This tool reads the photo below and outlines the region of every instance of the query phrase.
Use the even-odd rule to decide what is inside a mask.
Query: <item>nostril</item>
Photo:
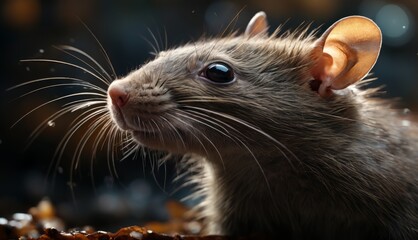
[[[129,94],[123,89],[119,87],[116,85],[111,85],[108,91],[108,95],[109,95],[111,99],[113,104],[119,107],[123,107],[127,103],[129,98]]]

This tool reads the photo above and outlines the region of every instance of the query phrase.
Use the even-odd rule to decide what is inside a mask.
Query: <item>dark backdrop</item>
[[[286,21],[285,29],[293,28],[304,22],[313,22],[312,26],[317,27],[323,24],[322,31],[336,20],[347,15],[360,14],[374,19],[382,29],[384,38],[381,55],[373,71],[379,79],[374,85],[386,85],[387,97],[400,97],[399,107],[410,107],[414,113],[418,110],[418,39],[417,35],[418,17],[418,0],[381,1],[377,0],[356,0],[350,1],[318,0],[310,1],[306,0],[278,1],[273,0],[225,1],[164,1],[160,0],[146,1],[128,0],[124,1],[74,0],[45,1],[37,0],[3,0],[0,4],[0,71],[1,110],[0,147],[0,216],[8,217],[15,212],[24,212],[47,195],[57,207],[59,215],[72,225],[95,224],[99,227],[111,230],[121,226],[143,223],[150,220],[162,220],[168,217],[162,206],[169,199],[179,199],[187,195],[188,189],[178,190],[179,184],[170,184],[170,180],[176,175],[173,162],[154,170],[147,160],[129,159],[115,163],[117,178],[112,167],[108,167],[106,152],[99,150],[92,170],[90,157],[84,157],[72,175],[70,164],[74,151],[70,146],[64,154],[59,164],[48,172],[57,144],[68,129],[68,123],[74,116],[51,122],[29,147],[25,148],[29,134],[52,113],[60,109],[62,103],[49,105],[44,109],[34,112],[13,128],[13,123],[30,110],[41,104],[70,90],[65,88],[56,89],[14,100],[29,89],[6,91],[9,87],[29,80],[58,74],[70,76],[86,77],[83,72],[53,64],[37,64],[19,63],[21,59],[49,57],[65,60],[64,56],[51,46],[62,44],[70,44],[81,48],[106,67],[106,62],[96,42],[75,16],[81,18],[95,34],[107,51],[118,76],[124,75],[151,57],[149,53],[152,49],[147,40],[154,42],[151,32],[164,49],[165,41],[170,48],[203,36],[219,34],[232,21],[232,28],[242,31],[253,14],[260,10],[266,11],[272,28]],[[90,173],[94,173],[94,187]],[[69,146],[77,144],[75,139]]]

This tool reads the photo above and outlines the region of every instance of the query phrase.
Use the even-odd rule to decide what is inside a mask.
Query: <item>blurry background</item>
[[[98,228],[114,230],[121,226],[140,224],[150,220],[163,220],[168,217],[163,207],[167,199],[179,199],[187,195],[187,189],[177,191],[179,184],[170,184],[171,179],[176,175],[172,162],[152,173],[150,163],[144,163],[139,159],[116,162],[118,178],[109,170],[105,151],[99,151],[92,170],[88,153],[70,178],[70,163],[75,149],[68,148],[57,167],[48,175],[48,170],[58,143],[67,131],[69,120],[59,120],[48,123],[44,132],[25,150],[28,136],[36,127],[62,106],[63,102],[52,104],[32,114],[13,128],[13,123],[30,110],[72,89],[61,88],[32,95],[13,101],[18,96],[33,89],[6,91],[11,86],[37,78],[56,76],[74,76],[87,79],[86,74],[76,69],[49,63],[40,64],[20,63],[20,59],[37,58],[51,58],[63,60],[69,59],[51,46],[62,44],[74,45],[84,50],[107,68],[106,62],[97,43],[76,17],[81,18],[95,34],[108,53],[118,76],[124,75],[149,59],[152,49],[147,40],[154,42],[149,30],[155,35],[158,42],[164,47],[167,35],[167,46],[173,47],[198,38],[204,34],[209,35],[219,34],[233,20],[232,28],[242,31],[253,14],[261,10],[266,11],[272,29],[287,21],[285,29],[294,28],[304,22],[313,22],[312,27],[322,26],[321,32],[341,17],[357,14],[372,18],[381,27],[384,37],[381,55],[373,71],[379,79],[374,85],[386,85],[387,97],[400,97],[399,107],[408,107],[414,112],[418,112],[418,0],[354,0],[350,1],[322,0],[251,0],[245,1],[229,0],[214,1],[204,0],[197,1],[127,0],[123,1],[97,0],[1,0],[0,5],[0,89],[1,93],[0,134],[0,216],[8,217],[15,212],[24,212],[47,195],[58,208],[58,214],[71,225],[93,224]],[[91,180],[91,172],[94,172],[94,187]]]

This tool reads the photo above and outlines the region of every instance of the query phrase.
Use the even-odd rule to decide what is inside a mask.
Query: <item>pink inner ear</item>
[[[331,79],[329,74],[331,70],[333,64],[333,60],[331,56],[327,53],[323,53],[321,48],[321,51],[320,56],[318,59],[316,64],[312,69],[311,73],[314,79],[309,83],[310,85],[311,90],[317,92],[320,96],[325,97],[331,95],[332,91],[331,92],[332,79]]]
[[[343,89],[359,81],[365,77],[374,65],[379,54],[381,43],[381,33],[379,28],[372,20],[359,16],[351,16],[342,19],[333,24],[331,27],[327,29],[318,41],[313,53],[317,60],[317,64],[312,68],[312,76],[317,80],[322,81],[317,92],[322,96],[328,96],[334,90],[338,90]]]
[[[261,11],[254,15],[252,19],[250,21],[245,31],[245,34],[251,37],[258,35],[260,35],[267,34],[268,28],[267,18],[265,13]]]
[[[332,63],[330,67],[325,70],[327,77],[331,80],[330,87],[331,89],[338,90],[343,89],[354,83],[358,81],[362,78],[355,76],[358,74],[349,73],[349,71],[354,71],[353,69],[354,65],[358,62],[357,56],[357,52],[352,49],[343,42],[337,42],[335,43],[329,42],[324,49],[324,53],[328,54],[332,59]]]

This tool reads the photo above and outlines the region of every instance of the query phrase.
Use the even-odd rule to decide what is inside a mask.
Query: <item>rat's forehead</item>
[[[204,60],[220,58],[238,57],[245,52],[252,52],[261,47],[264,48],[264,46],[269,46],[268,42],[271,42],[267,39],[251,39],[243,37],[236,37],[232,38],[214,39],[206,41],[200,41],[192,43],[189,43],[183,46],[169,50],[160,52],[157,57],[166,60],[170,59],[177,60],[188,59],[192,58],[197,59]]]

